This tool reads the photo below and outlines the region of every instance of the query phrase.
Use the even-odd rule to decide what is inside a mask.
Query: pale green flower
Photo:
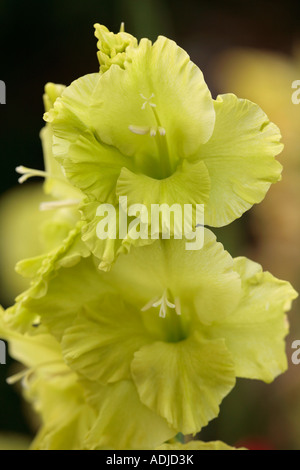
[[[23,395],[33,406],[41,419],[41,425],[36,437],[30,446],[31,450],[75,450],[83,448],[84,439],[95,420],[95,410],[87,403],[81,386],[76,375],[64,362],[59,343],[43,327],[33,336],[23,335],[13,329],[4,321],[2,309],[0,307],[0,337],[8,341],[10,354],[15,359],[22,363],[26,367],[23,371],[9,378],[8,382],[12,384],[21,379]]]
[[[220,403],[234,386],[236,377],[255,378],[270,382],[287,368],[284,339],[287,333],[285,314],[296,294],[289,283],[278,280],[268,273],[263,273],[260,266],[244,258],[232,259],[210,231],[206,230],[204,248],[196,252],[186,251],[182,240],[162,240],[148,246],[133,248],[128,255],[120,257],[110,273],[101,273],[91,257],[73,267],[60,269],[48,280],[47,294],[38,298],[26,297],[19,308],[19,316],[29,311],[39,317],[42,325],[46,325],[61,343],[64,357],[69,366],[81,376],[83,386],[92,397],[94,407],[98,403],[100,417],[109,408],[108,401],[111,395],[113,407],[119,406],[134,415],[135,409],[122,388],[134,390],[141,403],[163,421],[175,433],[194,434],[218,415]],[[107,418],[115,433],[120,425],[118,415],[99,419],[89,436],[89,447],[97,446],[101,435],[106,435]],[[138,431],[141,422],[131,422],[132,435]],[[103,401],[103,394],[107,389],[108,398]],[[109,445],[104,439],[103,446]]]
[[[94,229],[96,214],[86,213],[85,204],[108,203],[116,204],[119,196],[127,196],[129,205],[138,203],[143,204],[149,209],[151,204],[205,204],[205,224],[216,227],[228,224],[241,215],[254,204],[262,200],[271,184],[280,179],[281,166],[274,158],[282,149],[279,129],[269,121],[264,112],[255,104],[230,94],[220,96],[213,100],[199,68],[191,62],[186,52],[169,39],[160,36],[153,45],[148,39],[142,39],[138,45],[133,37],[123,32],[114,35],[102,26],[96,25],[96,35],[99,39],[99,57],[103,73],[90,74],[80,78],[67,87],[55,102],[53,108],[45,114],[46,121],[52,125],[54,135],[53,144],[53,155],[62,166],[67,179],[87,196],[82,207],[84,219],[88,222],[89,239],[88,244],[93,253],[101,259],[106,267],[115,256],[119,248],[105,245],[110,242],[99,240]],[[108,259],[102,259],[103,253],[110,251]],[[178,232],[174,227],[173,234]]]
[[[229,94],[212,99],[201,71],[174,42],[160,36],[154,44],[145,38],[139,42],[122,29],[116,36],[101,25],[95,25],[99,51],[100,72],[82,77],[68,86],[47,84],[44,97],[46,125],[42,133],[46,172],[19,167],[22,182],[33,176],[45,176],[45,191],[51,198],[42,208],[55,210],[43,230],[49,253],[17,263],[17,271],[32,280],[30,288],[18,297],[15,305],[0,316],[0,335],[9,341],[12,355],[30,369],[14,378],[23,377],[26,387],[25,394],[43,418],[43,425],[32,447],[40,449],[84,448],[89,449],[139,449],[166,448],[188,448],[216,449],[228,447],[221,443],[171,444],[177,433],[195,434],[218,414],[221,401],[234,388],[236,376],[270,382],[287,368],[284,339],[288,331],[285,313],[297,295],[288,282],[280,281],[246,258],[232,259],[208,229],[204,229],[204,246],[198,251],[186,250],[185,240],[177,240],[180,227],[174,222],[171,229],[172,240],[135,239],[129,212],[125,238],[100,240],[97,234],[98,223],[103,220],[97,209],[101,203],[112,204],[118,216],[127,211],[123,201],[118,208],[118,199],[127,197],[127,205],[144,204],[150,213],[152,204],[205,205],[205,224],[218,227],[228,224],[262,199],[272,183],[280,179],[281,166],[274,158],[282,149],[279,130],[257,105]],[[162,214],[160,235],[167,221]],[[109,273],[102,273],[111,267],[119,254],[116,264]],[[190,217],[195,229],[196,221],[194,212]]]
[[[47,331],[44,327],[35,328],[33,335],[21,334],[10,326],[3,317],[3,312],[0,307],[0,337],[9,341],[10,355],[26,367],[23,371],[8,379],[11,384],[22,379],[22,388],[24,397],[28,400],[39,415],[42,422],[37,435],[31,445],[31,450],[78,450],[98,448],[105,449],[153,449],[173,437],[175,433],[162,418],[142,404],[132,382],[122,381],[115,385],[102,386],[96,382],[91,382],[81,378],[73,370],[68,367],[63,358],[60,344]],[[132,421],[132,409],[136,410],[136,418]],[[94,395],[98,398],[99,392],[101,396],[101,401],[95,400]]]

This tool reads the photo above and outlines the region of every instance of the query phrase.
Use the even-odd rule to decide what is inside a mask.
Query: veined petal
[[[54,133],[53,144],[53,154],[60,159],[67,157],[69,148],[71,144],[77,141],[78,137],[86,131],[93,129],[93,124],[90,119],[89,110],[89,105],[92,99],[93,92],[101,76],[98,73],[83,76],[75,81],[63,91],[62,95],[55,102],[53,108],[44,115],[45,121],[51,124]]]
[[[99,260],[99,269],[103,271],[109,271],[120,254],[128,253],[132,245],[137,246],[142,246],[155,242],[149,237],[146,239],[141,238],[133,239],[132,234],[134,228],[129,225],[134,221],[133,217],[127,217],[126,212],[123,212],[122,220],[126,220],[123,223],[122,233],[121,233],[119,220],[120,210],[119,204],[115,206],[109,205],[108,210],[103,210],[98,216],[98,209],[102,204],[92,199],[86,199],[81,207],[82,216],[86,224],[82,231],[82,239],[85,244]],[[148,227],[145,227],[141,220],[141,231],[145,228],[148,236]],[[101,223],[101,236],[98,235],[99,225]]]
[[[81,208],[83,220],[87,222],[82,233],[82,240],[91,251],[99,260],[99,269],[105,271],[109,271],[119,253],[127,251],[122,246],[122,241],[118,235],[118,229],[119,225],[118,220],[118,208],[112,205],[112,213],[108,213],[103,215],[97,215],[97,210],[100,204],[94,200],[86,200]],[[107,238],[100,239],[97,232],[98,228],[98,224],[106,217],[107,223],[104,227],[107,234]]]
[[[42,424],[30,448],[43,450],[60,449],[82,449],[82,443],[95,418],[94,410],[85,402],[82,385],[78,384],[76,374],[71,371],[63,360],[60,344],[48,333],[46,328],[40,326],[35,332],[34,336],[20,334],[8,325],[0,311],[0,336],[9,342],[9,350],[12,357],[25,365],[29,370],[24,370],[22,383],[24,396],[33,406],[36,412],[40,413],[42,420]]]
[[[73,267],[79,262],[81,258],[89,258],[90,252],[81,240],[80,236],[82,223],[80,222],[76,228],[70,232],[69,236],[59,247],[48,254],[31,260],[26,260],[20,263],[16,269],[28,276],[34,276],[30,288],[17,297],[15,305],[6,312],[7,319],[16,327],[25,331],[30,328],[32,323],[35,323],[39,315],[38,311],[46,311],[50,317],[50,323],[53,315],[54,325],[54,329],[60,330],[64,325],[65,316],[57,317],[56,319],[55,313],[48,309],[47,298],[45,296],[48,292],[48,286],[52,279],[56,279],[57,273],[62,267],[67,268]],[[54,287],[53,302],[64,299],[64,288],[58,284]],[[73,287],[71,287],[72,280],[66,276],[67,282],[66,288],[70,287],[73,293]],[[69,299],[66,296],[64,306],[68,306]],[[65,314],[67,316],[72,313],[66,308]],[[38,269],[34,275],[33,269]],[[61,270],[64,274],[66,270]],[[62,297],[58,294],[61,293]]]
[[[126,166],[130,168],[132,165],[129,158],[124,156],[116,148],[99,143],[91,132],[86,132],[79,136],[76,142],[69,146],[68,158],[63,160],[63,165],[67,177],[74,186],[82,190],[85,194],[94,196],[99,201],[104,201],[108,203],[116,203],[116,183],[121,171],[122,167]]]
[[[259,106],[247,100],[238,99],[234,94],[219,95],[215,102],[216,120],[214,131],[210,140],[200,148],[198,155],[205,163],[208,169],[211,180],[211,187],[209,203],[206,209],[205,220],[208,225],[218,227],[228,224],[240,216],[254,204],[262,201],[271,184],[280,180],[282,167],[274,157],[281,152],[283,147],[280,142],[281,136],[278,127],[269,121],[266,115]]]
[[[48,364],[50,363],[54,364],[54,368],[52,370],[61,372],[66,369],[67,366],[63,363],[62,358],[60,345],[51,335],[44,331],[35,336],[24,335],[13,329],[6,321],[4,311],[0,305],[0,337],[9,342],[9,350],[12,357],[29,368],[34,368],[39,366],[43,366],[44,363]]]
[[[38,369],[30,379],[27,387],[23,392],[26,399],[31,402],[35,410],[42,417],[42,424],[34,440],[31,445],[31,450],[79,450],[83,449],[83,442],[89,430],[92,426],[96,418],[95,412],[91,406],[86,403],[82,386],[78,383],[76,375],[70,371],[61,358],[60,360],[66,369],[58,373],[52,372],[50,367],[45,366],[44,369]]]
[[[152,300],[152,306],[166,291],[169,302],[175,303],[175,298],[179,298],[183,315],[194,315],[201,322],[209,324],[218,318],[229,315],[236,307],[242,294],[240,277],[237,272],[233,270],[233,260],[220,243],[217,243],[214,234],[206,228],[204,234],[204,245],[200,250],[192,251],[186,250],[185,240],[158,240],[151,245],[142,247],[132,247],[129,255],[120,255],[116,264],[112,270],[107,276],[108,281],[118,285],[118,290],[124,299],[142,308]]]
[[[224,397],[228,394],[235,384],[235,372],[231,356],[226,347],[223,340],[207,341],[201,339],[199,335],[195,334],[186,340],[176,343],[169,343],[157,342],[143,347],[135,355],[132,365],[132,374],[141,400],[144,404],[167,420],[171,427],[184,434],[194,434],[219,414],[219,406]]]
[[[81,192],[71,186],[64,175],[61,165],[54,158],[52,150],[53,140],[53,131],[50,123],[46,123],[46,126],[41,130],[40,137],[42,142],[45,168],[47,175],[44,186],[45,193],[50,194],[58,199],[67,198],[82,198]],[[53,107],[55,102],[63,93],[66,87],[63,85],[59,85],[52,83],[47,83],[45,87],[45,92],[43,96],[45,111],[48,112]]]
[[[119,297],[110,297],[106,296],[86,304],[78,318],[71,327],[67,329],[63,337],[62,346],[64,357],[71,368],[91,380],[95,380],[104,384],[130,378],[130,365],[135,351],[151,341],[151,337],[145,328],[139,311],[130,306],[126,306]]]
[[[181,216],[179,222],[174,222],[170,217],[170,211],[162,212],[162,216],[161,225],[157,227],[157,232],[164,232],[168,229],[172,235],[184,237],[183,231],[184,213],[184,204],[190,204],[193,208],[190,223],[193,228],[195,227],[195,214],[196,204],[203,204],[203,208],[209,197],[210,181],[207,169],[204,163],[200,161],[193,163],[184,160],[173,175],[165,179],[159,180],[151,178],[145,175],[135,173],[126,168],[123,168],[117,182],[116,193],[119,197],[123,196],[127,196],[127,206],[138,204],[143,204],[147,211],[146,218],[151,226],[151,215],[154,205],[160,205],[165,204],[171,209],[176,206]]]
[[[138,153],[148,156],[158,155],[159,149],[156,138],[152,136],[150,131],[147,135],[137,135],[129,130],[131,126],[139,126],[156,129],[161,126],[165,131],[165,139],[172,159],[189,156],[196,152],[201,144],[206,142],[212,134],[215,116],[211,95],[204,81],[202,73],[196,65],[191,62],[187,53],[172,41],[164,37],[160,36],[153,45],[146,39],[142,39],[137,48],[128,47],[126,52],[128,57],[124,70],[116,66],[111,66],[98,83],[93,98],[91,109],[91,117],[97,133],[103,142],[116,146],[123,153],[131,156]]]
[[[82,381],[88,395],[88,400],[98,411],[98,417],[93,428],[90,432],[86,441],[87,448],[95,450],[125,450],[153,449],[167,440],[175,436],[176,432],[169,427],[166,421],[141,403],[139,397],[132,381],[122,381],[106,386],[102,386],[95,382]]]
[[[262,272],[261,267],[258,271],[258,265],[245,258],[236,258],[234,267],[242,274],[247,271],[248,277],[243,280],[243,296],[236,310],[225,319],[214,323],[207,333],[208,338],[224,338],[227,346],[233,357],[237,376],[246,378],[257,379],[267,382],[272,382],[277,376],[285,371],[287,367],[287,362],[284,339],[288,332],[288,323],[285,316],[285,312],[290,309],[292,300],[298,295],[289,283],[277,279],[268,272]]]
[[[83,402],[83,398],[76,396],[77,389],[70,389],[67,394],[58,393],[54,390],[51,395],[51,387],[48,387],[43,397],[43,407],[48,407],[54,414],[55,418],[50,423],[46,421],[47,417],[44,417],[45,423],[40,429],[30,447],[30,450],[84,450],[83,442],[90,429],[93,425],[96,418],[94,410],[89,406]],[[42,410],[38,407],[37,411],[43,416]],[[58,406],[59,399],[62,403]]]

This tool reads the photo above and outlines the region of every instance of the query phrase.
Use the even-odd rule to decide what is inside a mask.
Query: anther
[[[161,136],[165,136],[166,134],[166,130],[162,127],[159,126],[158,129],[158,131]]]
[[[143,111],[148,103],[151,107],[156,107],[156,104],[150,102],[151,99],[155,96],[153,92],[152,95],[148,98],[146,98],[141,92],[140,94],[141,98],[145,101],[141,107],[141,108]]]
[[[16,172],[22,175],[18,180],[19,183],[21,184],[28,180],[29,178],[37,176],[38,177],[45,177],[43,178],[49,177],[49,174],[43,171],[33,169],[22,166],[19,166],[15,168]]]
[[[130,131],[135,134],[140,135],[145,135],[149,133],[150,129],[149,127],[143,126],[145,127],[140,126],[130,125],[129,128]]]

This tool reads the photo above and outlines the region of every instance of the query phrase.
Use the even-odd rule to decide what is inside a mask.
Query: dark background
[[[210,64],[218,54],[231,47],[252,47],[290,54],[300,32],[299,2],[288,0],[278,2],[270,0],[255,1],[169,0],[88,0],[80,1],[70,0],[34,1],[0,0],[0,79],[5,81],[7,89],[7,104],[0,106],[0,195],[16,184],[17,177],[14,170],[20,164],[35,168],[43,168],[42,152],[38,133],[43,125],[43,108],[42,97],[44,85],[49,81],[68,84],[78,77],[98,70],[93,24],[97,22],[104,24],[112,31],[118,32],[121,21],[125,22],[126,30],[139,38],[146,36],[153,40],[161,33],[173,39],[189,53],[192,59],[204,72],[208,85],[215,97],[218,91],[213,85],[214,81],[210,75]],[[240,381],[238,387],[223,403],[219,424],[213,423],[204,433],[202,437],[230,440],[232,445],[241,437],[264,435],[268,418],[263,405],[258,409],[258,401],[266,399],[266,385],[254,385],[249,381]],[[4,383],[8,366],[0,366],[0,431],[30,432],[18,394]],[[247,227],[248,220],[247,216],[238,221],[241,237],[251,242],[252,236]],[[242,400],[243,392],[247,389],[247,398],[253,392],[253,401]],[[245,416],[245,401],[249,411]],[[0,303],[7,306],[0,296]],[[233,406],[235,411],[234,417],[232,413]]]

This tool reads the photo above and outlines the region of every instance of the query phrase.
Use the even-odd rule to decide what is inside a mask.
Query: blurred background
[[[160,34],[170,37],[186,50],[203,72],[214,98],[220,93],[230,92],[257,102],[282,131],[285,149],[279,158],[284,167],[283,180],[272,187],[263,203],[226,228],[216,230],[216,234],[233,256],[246,255],[259,262],[276,276],[290,281],[299,292],[300,287],[300,105],[291,104],[292,82],[300,79],[300,35],[299,2],[290,0],[279,1],[271,0],[252,1],[180,0],[48,0],[42,1],[0,0],[0,79],[6,83],[7,105],[0,105],[0,302],[5,308],[13,303],[13,299],[25,286],[14,272],[14,265],[19,259],[37,254],[39,250],[38,234],[28,234],[28,228],[39,217],[38,208],[41,189],[39,184],[29,183],[20,189],[16,189],[17,176],[14,170],[20,164],[43,170],[43,163],[39,132],[43,125],[43,108],[42,97],[44,86],[48,81],[69,84],[78,77],[98,70],[93,24],[97,21],[117,33],[121,22],[125,22],[126,30],[140,39],[145,36],[153,40]],[[200,437],[205,440],[219,439],[233,445],[242,444],[252,448],[281,449],[300,449],[300,367],[290,363],[289,371],[270,385],[248,380],[239,380],[235,389],[222,403],[220,416],[201,432]],[[0,448],[23,446],[22,438],[12,443],[11,434],[32,437],[34,427],[28,410],[15,389],[4,382],[15,366],[9,358],[7,365],[0,365]],[[291,343],[300,337],[300,306],[297,300],[290,316],[291,332],[287,340],[287,354],[290,361],[292,353]]]

